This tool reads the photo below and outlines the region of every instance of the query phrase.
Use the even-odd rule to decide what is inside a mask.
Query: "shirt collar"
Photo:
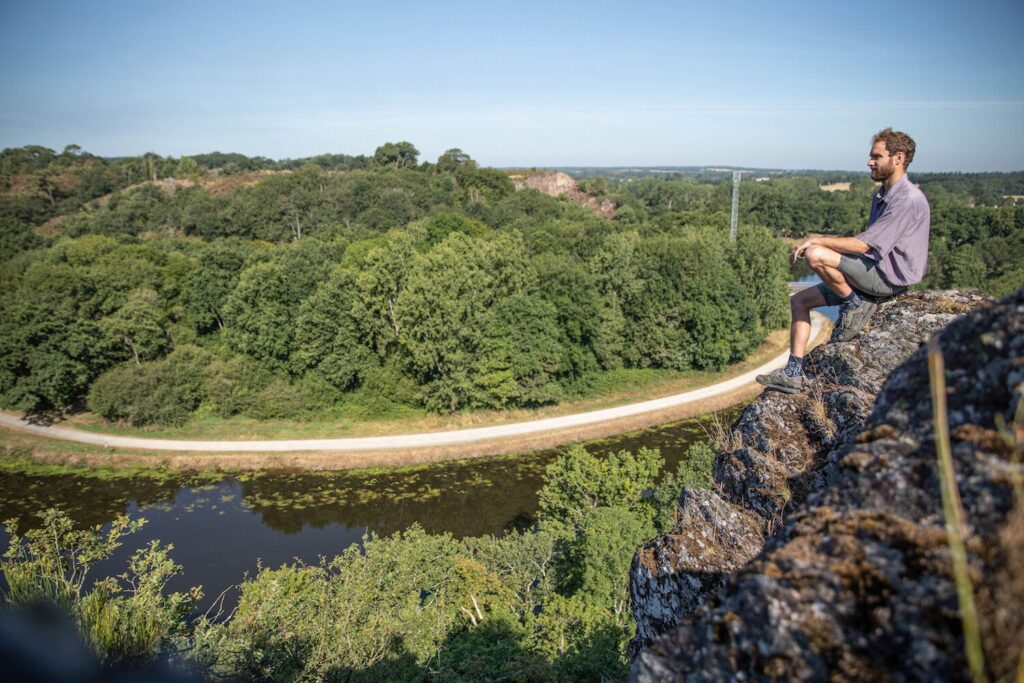
[[[884,184],[880,187],[876,194],[877,200],[888,202],[893,198],[905,193],[909,187],[910,183],[908,175],[905,174],[886,192]]]

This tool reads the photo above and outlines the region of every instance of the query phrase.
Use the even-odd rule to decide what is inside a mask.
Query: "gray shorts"
[[[840,259],[839,269],[844,275],[848,283],[860,294],[865,294],[872,298],[882,299],[892,297],[904,292],[907,288],[903,286],[895,286],[889,283],[878,269],[876,261],[865,255],[858,255],[854,256],[843,254]],[[823,283],[816,286],[828,305],[833,306],[841,304],[841,298]]]

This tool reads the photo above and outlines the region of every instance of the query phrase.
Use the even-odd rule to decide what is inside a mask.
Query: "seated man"
[[[874,313],[878,300],[896,295],[923,278],[926,268],[930,227],[930,209],[924,194],[908,180],[906,170],[914,156],[916,145],[908,135],[888,128],[875,135],[867,164],[873,180],[883,183],[873,199],[867,230],[854,237],[811,237],[799,244],[791,256],[792,262],[804,257],[823,282],[791,296],[791,317],[790,356],[786,367],[755,378],[760,384],[789,393],[795,393],[803,389],[803,358],[810,335],[810,311],[818,307],[840,305],[840,317],[830,342],[845,342],[857,336]]]

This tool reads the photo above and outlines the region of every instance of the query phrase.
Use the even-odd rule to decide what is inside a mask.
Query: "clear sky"
[[[109,156],[154,153],[177,156],[217,150],[280,158],[328,153],[371,154],[383,141],[411,141],[428,161],[457,146],[486,166],[615,165],[730,165],[787,168],[864,169],[871,135],[887,125],[910,132],[920,148],[911,171],[1024,170],[1024,0],[904,0],[888,3],[720,0],[515,2],[236,0],[0,0],[0,148],[39,144],[58,150],[73,142],[91,153]]]

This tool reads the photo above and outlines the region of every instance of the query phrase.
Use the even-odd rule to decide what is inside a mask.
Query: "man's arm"
[[[791,261],[794,262],[802,257],[807,248],[811,246],[822,246],[840,254],[863,254],[868,252],[871,247],[866,243],[854,237],[840,237],[814,236],[807,239],[796,247],[791,257]]]

